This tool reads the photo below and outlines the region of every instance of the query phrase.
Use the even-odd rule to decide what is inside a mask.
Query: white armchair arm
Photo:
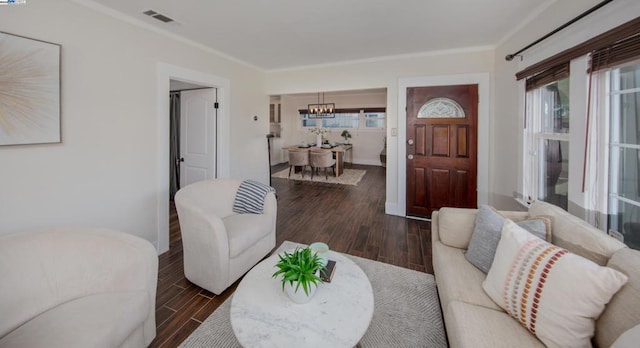
[[[184,261],[184,270],[186,278],[206,289],[218,288],[220,286],[216,280],[220,277],[225,279],[229,278],[229,245],[226,228],[221,218],[209,212],[205,211],[193,201],[176,196],[176,206],[178,211],[182,236]]]

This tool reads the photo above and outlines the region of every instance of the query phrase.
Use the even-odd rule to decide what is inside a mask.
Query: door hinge
[[[214,103],[214,108],[217,109],[219,108],[219,103],[217,102]]]

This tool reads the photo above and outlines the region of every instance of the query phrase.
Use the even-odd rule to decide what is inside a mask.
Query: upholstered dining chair
[[[240,214],[233,211],[235,198],[242,181],[230,179],[216,179],[200,181],[181,188],[175,195],[175,200],[182,237],[184,261],[184,272],[187,279],[193,283],[216,294],[220,294],[262,259],[276,246],[276,227],[277,201],[274,193],[269,193],[265,196],[262,214]]]
[[[309,159],[309,149],[290,149],[289,152],[289,165],[290,165],[288,178],[290,178],[292,169],[297,166],[302,166],[301,175],[304,179],[304,173],[305,167],[310,164]]]
[[[323,149],[310,149],[309,160],[312,171],[311,177],[313,178],[314,172],[321,168],[324,168],[325,177],[328,181],[327,168],[332,168],[335,176],[335,167],[336,161],[333,157],[332,151]]]

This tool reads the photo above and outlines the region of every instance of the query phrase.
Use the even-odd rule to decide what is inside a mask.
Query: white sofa
[[[520,347],[545,347],[542,343],[506,313],[486,295],[481,285],[487,275],[467,261],[464,254],[468,246],[474,229],[477,209],[444,208],[432,214],[433,266],[450,347],[454,348],[463,347]],[[550,216],[552,221],[553,243],[572,252],[587,258],[601,265],[607,265],[629,276],[629,282],[613,297],[596,323],[596,332],[592,341],[596,347],[609,347],[623,333],[640,324],[640,252],[628,248],[582,220],[553,205],[542,202],[534,202],[528,212],[501,212],[501,214],[515,221],[521,220],[531,216]]]
[[[59,228],[0,236],[0,347],[22,348],[119,347],[147,347],[156,336],[155,302],[158,268],[158,260],[155,248],[147,241],[129,234],[103,229],[73,228]]]
[[[240,214],[233,212],[235,196],[242,181],[231,179],[216,179],[196,182],[180,189],[176,194],[175,200],[182,236],[184,259],[184,270],[186,278],[193,283],[216,294],[220,294],[262,259],[275,247],[276,233],[277,200],[274,193],[270,193],[265,197],[263,214]]]

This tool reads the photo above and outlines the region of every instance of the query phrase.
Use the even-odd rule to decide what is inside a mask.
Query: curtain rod
[[[604,0],[590,9],[579,15],[568,22],[542,37],[530,44],[516,52],[515,53],[506,55],[505,58],[506,61],[510,61],[521,53],[534,46],[544,40],[576,22],[588,15],[604,6],[614,0]]]

